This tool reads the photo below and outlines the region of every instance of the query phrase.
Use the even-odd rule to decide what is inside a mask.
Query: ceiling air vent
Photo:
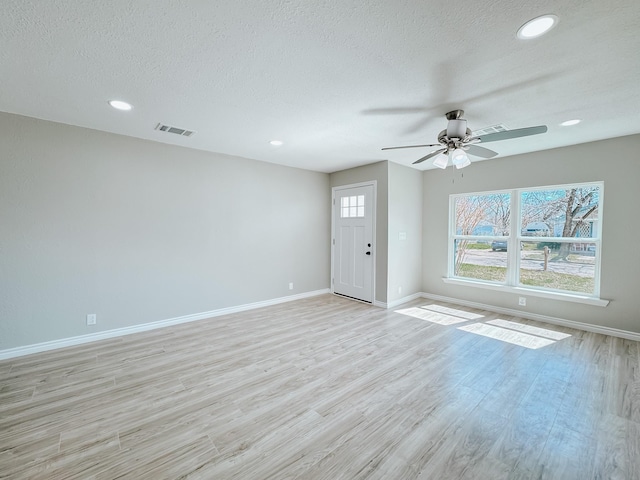
[[[482,129],[472,131],[472,136],[476,137],[479,136],[490,134],[507,131],[508,129],[505,125],[501,124],[497,124],[497,125],[486,127]]]
[[[183,136],[188,137],[195,135],[195,131],[188,130],[164,124],[158,123],[155,129],[161,131],[175,134]]]

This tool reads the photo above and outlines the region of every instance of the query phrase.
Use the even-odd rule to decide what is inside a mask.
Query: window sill
[[[506,293],[532,296],[550,299],[591,305],[605,307],[609,304],[609,300],[575,294],[562,293],[558,292],[551,292],[532,289],[524,287],[517,287],[501,285],[480,281],[442,277],[443,283],[466,286],[489,289]]]

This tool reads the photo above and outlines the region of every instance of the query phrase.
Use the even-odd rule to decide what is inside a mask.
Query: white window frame
[[[449,202],[448,266],[447,276],[442,280],[446,283],[484,288],[523,295],[524,294],[546,298],[563,300],[600,306],[607,306],[609,301],[600,298],[600,275],[601,269],[604,183],[600,181],[512,189],[462,193],[450,195]],[[523,242],[535,242],[576,243],[576,237],[542,237],[522,236],[521,193],[539,190],[564,190],[589,186],[595,186],[599,187],[598,216],[599,224],[594,237],[585,238],[579,236],[586,242],[595,244],[596,248],[594,271],[594,290],[592,294],[584,294],[561,290],[519,284],[520,264],[521,257],[519,245]],[[508,236],[462,235],[455,233],[457,228],[455,215],[456,199],[477,195],[492,195],[495,194],[510,194],[510,231]],[[479,241],[507,240],[507,269],[505,282],[496,282],[455,276],[455,243],[462,240]]]

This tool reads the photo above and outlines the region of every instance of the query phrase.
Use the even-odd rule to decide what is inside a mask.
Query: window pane
[[[350,199],[350,206],[356,206],[357,204],[357,197],[355,196],[351,196]]]
[[[523,242],[523,249],[521,253],[521,262],[519,276],[519,281],[521,285],[538,287],[590,294],[594,294],[595,278],[595,263],[597,251],[596,244],[589,242]]]
[[[349,198],[347,197],[342,197],[341,200],[341,206],[343,207],[347,207],[349,202]]]
[[[507,254],[506,247],[504,251],[493,251],[490,242],[478,240],[454,240],[455,261],[454,270],[454,275],[460,277],[504,283],[506,281],[507,263]]]
[[[360,206],[364,206],[364,195],[359,195],[357,201],[357,205]]]
[[[521,214],[522,236],[528,236],[594,238],[598,236],[599,220],[599,206],[600,190],[598,186],[591,185],[577,186],[566,189],[558,189],[523,191],[521,195]]]
[[[359,206],[358,209],[358,217],[363,217],[365,216],[364,211],[364,206]]]
[[[510,225],[510,194],[506,193],[494,193],[496,194],[476,195],[471,195],[456,197],[455,202],[455,225],[456,229],[455,233],[459,235],[490,236],[496,236],[509,235]]]
[[[350,217],[356,217],[357,215],[357,207],[353,206],[351,207],[350,208]]]
[[[347,207],[343,208],[342,207],[341,216],[343,218],[348,218],[349,216],[349,208]]]

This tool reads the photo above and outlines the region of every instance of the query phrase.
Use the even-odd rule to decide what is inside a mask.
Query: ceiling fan
[[[471,130],[467,128],[467,121],[462,118],[464,110],[452,110],[445,115],[448,121],[447,128],[438,135],[438,144],[417,145],[388,147],[382,148],[382,150],[429,147],[442,147],[413,162],[415,165],[434,157],[434,166],[445,169],[449,162],[450,156],[453,165],[459,169],[468,166],[471,162],[466,153],[483,158],[494,158],[498,153],[483,147],[478,146],[477,144],[504,140],[540,134],[547,132],[547,126],[542,125],[473,136]]]

